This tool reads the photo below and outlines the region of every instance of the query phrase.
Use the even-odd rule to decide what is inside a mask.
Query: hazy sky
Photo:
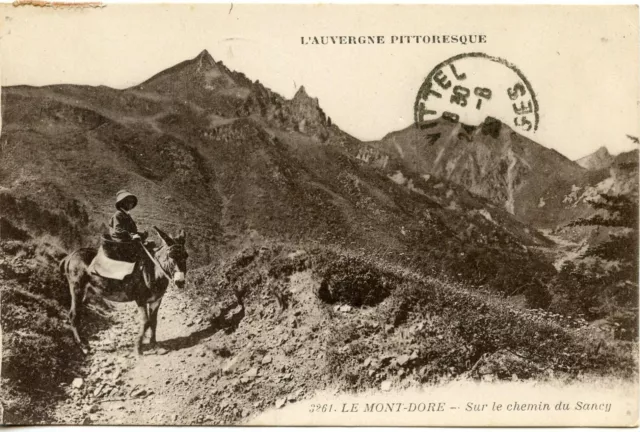
[[[539,101],[540,125],[538,131],[527,136],[574,159],[590,153],[604,145],[613,153],[637,147],[625,135],[639,135],[638,36],[637,11],[635,7],[445,6],[396,6],[318,5],[288,6],[235,4],[232,10],[229,5],[183,5],[109,6],[99,9],[60,10],[3,6],[1,75],[3,85],[67,83],[127,87],[138,83],[165,68],[194,56],[205,48],[218,60],[290,99],[302,84],[340,128],[363,140],[373,140],[413,123],[413,103],[424,78],[438,63],[457,54],[478,51],[506,59],[518,67],[531,83]],[[483,81],[496,95],[476,116],[492,115],[510,123],[513,117],[508,100],[496,96],[507,87],[508,74],[469,63],[467,71],[483,70]],[[486,44],[389,44],[392,35],[486,35]],[[385,44],[347,45],[303,45],[300,37],[327,36],[385,36]]]

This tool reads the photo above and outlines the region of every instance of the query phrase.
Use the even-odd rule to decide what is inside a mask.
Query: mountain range
[[[485,197],[502,206],[519,220],[539,228],[551,228],[583,216],[591,211],[585,206],[566,199],[577,189],[583,189],[609,178],[609,172],[594,164],[599,155],[592,156],[592,164],[586,162],[588,157],[581,160],[587,167],[572,161],[556,151],[543,146],[519,134],[499,120],[488,117],[480,126],[471,126],[442,119],[434,120],[420,129],[412,127],[388,134],[381,141],[368,143],[358,150],[360,157],[392,170],[409,170],[428,176],[437,176],[461,185],[472,193]]]
[[[94,242],[113,209],[114,192],[126,187],[139,196],[141,205],[133,213],[142,226],[185,227],[191,234],[190,244],[197,262],[206,264],[249,235],[320,242],[413,255],[450,242],[454,250],[471,246],[518,251],[549,242],[535,229],[552,227],[589,213],[589,206],[566,199],[574,190],[601,182],[610,176],[605,170],[588,170],[558,153],[520,135],[496,119],[488,118],[478,128],[437,119],[423,129],[409,128],[389,134],[377,142],[362,142],[339,129],[302,86],[290,101],[214,59],[206,50],[197,56],[172,67],[131,88],[118,90],[103,86],[58,85],[39,87],[23,86],[5,87],[2,92],[3,116],[0,192],[4,217],[35,236],[44,233],[58,235],[67,247]]]

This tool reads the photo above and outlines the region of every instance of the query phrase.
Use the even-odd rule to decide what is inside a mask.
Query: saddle
[[[133,272],[140,255],[140,247],[139,243],[132,241],[114,241],[109,234],[104,234],[101,238],[101,243],[96,256],[92,261],[88,269],[89,273],[94,274],[111,279],[122,280]]]

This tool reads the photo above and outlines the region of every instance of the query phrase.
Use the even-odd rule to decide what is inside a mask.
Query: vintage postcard
[[[638,223],[639,51],[637,6],[357,5],[193,4],[45,6],[25,2],[0,8],[1,131],[0,136],[0,272],[2,356],[0,397],[3,424],[122,425],[602,426],[638,425]]]

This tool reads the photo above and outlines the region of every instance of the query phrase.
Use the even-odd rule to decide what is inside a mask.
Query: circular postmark
[[[417,127],[422,128],[430,127],[431,120],[441,117],[455,122],[461,121],[467,124],[479,124],[489,116],[503,119],[518,130],[533,133],[537,130],[539,122],[539,107],[535,92],[527,79],[517,67],[506,60],[479,52],[459,54],[444,61],[431,70],[418,91],[414,107],[414,120]]]

